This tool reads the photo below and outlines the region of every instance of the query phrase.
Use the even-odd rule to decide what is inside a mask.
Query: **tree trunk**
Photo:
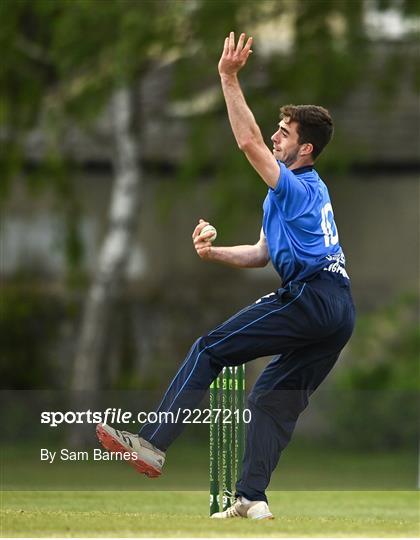
[[[133,118],[135,118],[134,101],[134,91],[125,87],[118,90],[113,97],[112,104],[113,121],[115,137],[115,155],[114,159],[115,179],[110,207],[109,225],[107,233],[100,251],[97,270],[87,297],[78,347],[75,360],[71,388],[77,391],[82,390],[91,392],[99,389],[101,384],[100,365],[106,350],[107,337],[110,331],[111,317],[114,301],[119,293],[126,270],[137,222],[141,183],[141,177]]]

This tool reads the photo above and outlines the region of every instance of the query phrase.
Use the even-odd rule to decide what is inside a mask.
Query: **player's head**
[[[333,124],[329,111],[320,106],[310,105],[286,105],[280,108],[280,121],[278,130],[273,134],[272,139],[274,147],[273,151],[276,158],[289,166],[298,160],[309,162],[314,162],[321,152],[331,139],[333,132]]]

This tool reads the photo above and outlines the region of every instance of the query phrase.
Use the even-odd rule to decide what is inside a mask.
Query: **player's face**
[[[277,131],[272,135],[271,139],[273,143],[273,153],[275,158],[283,162],[288,168],[298,159],[301,146],[298,142],[299,136],[297,132],[297,122],[291,122],[286,117],[280,121]]]

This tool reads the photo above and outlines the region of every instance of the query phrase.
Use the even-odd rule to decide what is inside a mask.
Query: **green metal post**
[[[242,466],[245,444],[245,426],[244,422],[245,396],[245,385],[246,381],[245,374],[245,365],[240,365],[237,370],[237,394],[236,399],[238,412],[237,414],[238,424],[236,432],[237,442],[236,441],[237,457],[237,467],[236,469],[237,479],[241,478]]]
[[[220,497],[219,493],[220,489],[219,475],[220,471],[219,462],[220,447],[219,442],[219,418],[216,423],[215,409],[219,408],[220,404],[219,393],[220,380],[218,376],[213,382],[210,387],[210,401],[209,405],[211,412],[210,435],[210,439],[209,443],[210,449],[210,515],[220,511],[220,506],[219,501]]]
[[[223,416],[222,421],[223,447],[222,451],[223,457],[223,484],[222,488],[223,496],[223,510],[227,509],[232,504],[232,446],[232,410],[232,374],[230,366],[223,369],[222,388],[222,402]]]

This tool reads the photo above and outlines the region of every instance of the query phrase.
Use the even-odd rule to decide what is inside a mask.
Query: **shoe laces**
[[[237,508],[237,504],[236,503],[230,507],[226,510],[226,513],[227,517],[241,517],[241,516]]]
[[[135,441],[136,437],[135,435],[129,432],[125,431],[114,430],[119,438],[120,439],[126,444],[133,448],[133,442]]]
[[[234,503],[234,504],[227,509],[226,512],[227,517],[243,517],[239,510],[239,509],[243,504],[240,498],[238,498]]]
[[[134,438],[134,439],[138,438],[138,436],[134,434],[127,431],[120,431],[121,434],[128,437],[132,439]]]

